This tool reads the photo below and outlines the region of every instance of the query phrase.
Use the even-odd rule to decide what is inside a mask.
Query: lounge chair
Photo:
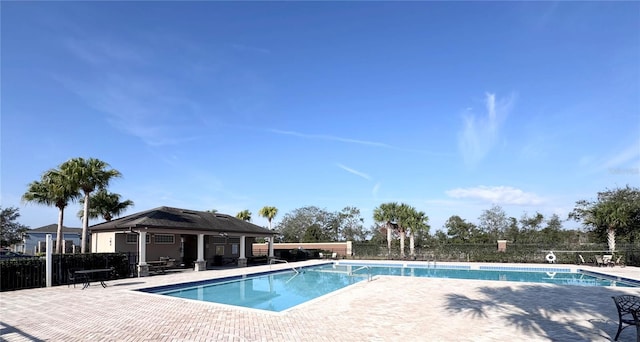
[[[611,254],[606,254],[608,255],[603,255],[603,261],[605,265],[606,266],[614,267],[613,255]]]
[[[612,266],[616,266],[617,265],[621,267],[625,267],[625,265],[623,261],[622,260],[622,256],[618,256],[615,262],[612,261]]]
[[[578,264],[586,264],[585,260],[581,254],[578,254],[578,258],[579,258]]]
[[[337,253],[335,252],[333,252],[331,256],[332,259],[337,259]]]
[[[640,341],[640,324],[639,320],[640,312],[640,297],[631,295],[612,296],[617,309],[619,317],[619,325],[614,341],[617,341],[622,330],[629,326],[636,326],[636,331],[637,341]]]
[[[600,255],[596,255],[595,258],[596,262],[596,266],[600,267],[605,266],[606,266],[606,263],[604,261],[602,256]]]

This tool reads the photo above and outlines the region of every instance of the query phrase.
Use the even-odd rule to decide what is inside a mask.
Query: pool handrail
[[[367,275],[367,281],[371,281],[372,280],[371,267],[368,265],[364,265],[366,266],[362,266],[354,270],[351,270],[348,274],[349,276],[353,276],[353,272],[354,273],[362,269],[366,269],[369,271]]]
[[[272,265],[272,264],[280,262],[280,263],[284,263],[288,264],[288,261],[283,259],[279,259],[274,258],[270,259],[269,264]],[[295,267],[291,267],[291,268],[297,275],[299,272]]]

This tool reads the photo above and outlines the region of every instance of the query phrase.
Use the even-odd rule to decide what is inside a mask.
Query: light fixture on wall
[[[227,236],[228,238],[228,234],[225,232],[220,232],[219,235],[226,238]]]

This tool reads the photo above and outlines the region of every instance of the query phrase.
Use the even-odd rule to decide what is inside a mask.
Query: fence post
[[[46,234],[46,286],[51,288],[52,284],[52,266],[53,262],[52,257],[52,246],[53,244],[52,239],[52,235],[50,234]]]
[[[497,240],[497,250],[500,252],[506,252],[507,248],[507,240]]]

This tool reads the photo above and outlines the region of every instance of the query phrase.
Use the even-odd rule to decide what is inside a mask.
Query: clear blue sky
[[[640,2],[176,2],[3,2],[1,14],[1,205],[20,207],[20,222],[33,228],[57,222],[57,209],[20,202],[29,182],[40,179],[41,173],[73,157],[94,157],[106,161],[125,176],[114,181],[109,189],[136,203],[130,213],[165,205],[200,210],[213,209],[233,215],[246,208],[253,212],[253,223],[267,225],[257,213],[265,204],[279,208],[275,223],[293,209],[313,205],[335,212],[346,206],[357,206],[370,227],[373,208],[388,201],[405,202],[427,213],[434,233],[453,214],[475,223],[482,212],[497,203],[512,217],[539,212],[564,218],[578,199],[593,199],[599,190],[640,184]],[[65,225],[79,228],[78,203],[67,208]]]

